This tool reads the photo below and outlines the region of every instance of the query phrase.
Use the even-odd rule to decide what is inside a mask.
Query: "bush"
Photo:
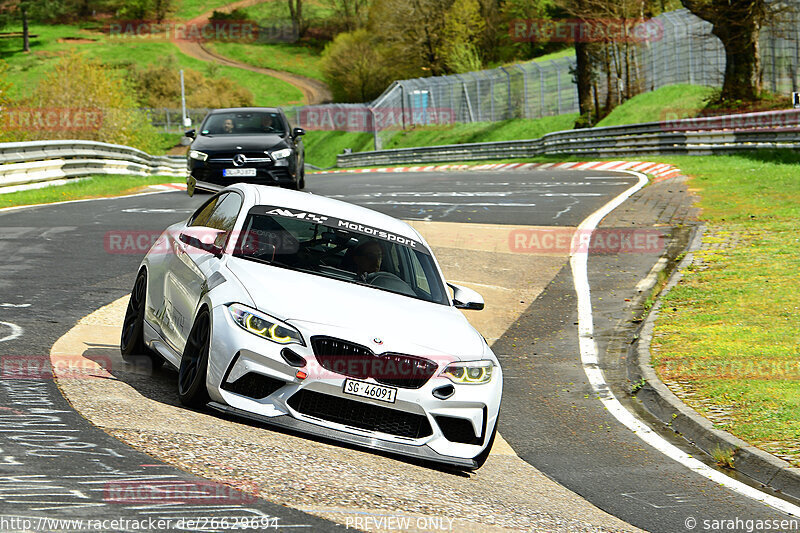
[[[211,21],[244,21],[249,20],[249,16],[246,10],[237,8],[229,12],[225,12],[214,10],[210,18]]]
[[[369,101],[380,95],[392,80],[385,58],[389,57],[366,29],[360,29],[353,32],[339,34],[325,49],[322,60],[322,68],[329,86],[336,102],[364,102]]]
[[[180,70],[174,57],[170,57],[166,62],[150,65],[144,68],[133,65],[129,71],[129,77],[144,107],[159,108],[176,108],[180,106]],[[254,98],[251,91],[226,78],[210,78],[193,69],[184,69],[184,82],[186,94],[187,108],[212,108],[249,106],[253,105]]]
[[[144,113],[140,111],[134,92],[124,78],[101,64],[76,53],[72,53],[56,63],[51,73],[41,80],[29,98],[17,104],[22,108],[33,110],[29,114],[40,112],[54,112],[62,116],[93,116],[99,119],[82,124],[74,122],[70,125],[60,122],[40,126],[41,122],[15,132],[19,140],[68,139],[94,140],[130,146],[151,152],[158,148],[157,132]]]

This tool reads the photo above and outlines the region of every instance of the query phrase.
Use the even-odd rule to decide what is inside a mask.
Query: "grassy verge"
[[[425,146],[538,138],[547,133],[572,128],[577,115],[570,114],[539,119],[525,120],[521,119],[490,123],[455,124],[448,126],[428,126],[397,132],[384,144],[384,149],[405,148]],[[342,153],[344,148],[351,148],[354,152],[367,151],[374,149],[374,142],[372,133],[365,133],[334,131],[309,131],[305,138],[307,161],[319,167],[329,167],[336,164],[336,155]]]
[[[289,105],[303,103],[303,94],[299,89],[283,81],[258,73],[232,67],[213,65],[182,54],[173,43],[162,41],[115,38],[89,28],[82,29],[75,26],[51,26],[37,25],[31,27],[31,32],[39,36],[31,40],[32,53],[28,54],[22,52],[21,43],[14,39],[0,39],[0,57],[8,63],[9,69],[7,74],[12,81],[11,98],[18,98],[30,94],[44,75],[50,71],[57,60],[71,50],[77,50],[108,65],[124,66],[134,63],[142,66],[164,61],[168,56],[175,56],[179,67],[195,69],[213,77],[225,77],[252,91],[256,105],[263,106]],[[181,102],[175,101],[175,108],[179,107]]]
[[[158,141],[158,150],[151,155],[162,155],[166,154],[169,150],[178,145],[183,137],[183,134],[171,133],[159,133],[157,137]]]
[[[685,84],[679,84],[660,88],[654,91],[641,94],[634,97],[618,106],[607,116],[596,125],[600,127],[670,120],[693,117],[700,113],[717,91],[710,87]]]
[[[566,114],[536,119],[518,119],[496,122],[483,122],[468,124],[455,124],[447,126],[426,126],[396,133],[384,146],[384,149],[480,142],[487,142],[511,140],[534,139],[551,132],[572,129],[578,114]]]
[[[685,392],[681,398],[722,429],[800,466],[800,322],[800,293],[797,289],[800,242],[797,231],[797,221],[800,217],[800,156],[789,152],[718,157],[677,157],[667,159],[692,176],[691,186],[699,191],[704,218],[709,230],[705,238],[706,250],[697,253],[702,262],[688,269],[680,283],[664,297],[653,340],[653,363],[663,380],[680,383]]]
[[[150,185],[183,181],[179,178],[159,176],[152,176],[148,177],[103,175],[105,176],[94,176],[62,185],[4,194],[0,194],[0,208],[58,202],[62,201],[113,196],[131,193]]]
[[[342,153],[346,147],[356,152],[372,150],[374,146],[373,135],[369,133],[334,131],[308,131],[303,139],[306,151],[306,162],[321,168],[328,168],[336,165],[336,155]]]
[[[326,81],[321,69],[321,54],[312,48],[298,44],[283,43],[267,44],[253,44],[230,42],[215,42],[207,44],[209,48],[219,54],[237,61],[254,66],[293,73],[322,81]]]
[[[205,13],[224,6],[232,2],[228,0],[179,0],[177,9],[173,17],[174,19],[181,20],[191,19]]]

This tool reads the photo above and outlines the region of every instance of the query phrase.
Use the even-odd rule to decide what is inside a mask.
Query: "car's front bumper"
[[[206,161],[188,158],[187,165],[189,176],[197,181],[197,188],[203,188],[202,184],[209,184],[221,188],[240,182],[287,187],[296,183],[296,164],[290,158],[260,163],[247,163],[240,167],[235,167],[232,162],[223,162],[210,158]],[[256,176],[223,176],[224,169],[255,169]]]
[[[474,469],[477,465],[476,460],[441,455],[427,445],[417,446],[378,440],[369,436],[364,436],[337,430],[314,424],[295,418],[290,415],[282,415],[270,417],[215,402],[210,402],[209,406],[218,411],[260,422],[285,429],[297,431],[315,436],[374,450],[378,450],[432,462],[441,463],[467,469]]]
[[[308,433],[353,444],[466,468],[475,468],[474,460],[487,446],[497,421],[502,389],[502,372],[498,365],[490,383],[483,385],[454,385],[446,378],[436,375],[419,389],[397,388],[396,401],[392,404],[345,394],[343,388],[347,377],[322,370],[318,366],[312,348],[293,344],[288,347],[308,361],[307,367],[292,367],[280,354],[284,346],[265,340],[240,328],[230,317],[225,305],[214,308],[212,315],[212,341],[208,371],[207,386],[215,408]],[[434,397],[433,390],[452,384],[455,392],[445,400]],[[454,422],[460,431],[456,441],[446,438],[444,424]],[[258,383],[243,389],[241,385],[249,374],[254,374]],[[334,335],[341,332],[315,330],[315,334]],[[297,378],[298,369],[308,373],[308,378]],[[447,434],[454,439],[452,425]],[[302,329],[305,338],[309,339],[309,332]],[[351,413],[351,419],[338,413]],[[304,402],[311,395],[312,401]]]

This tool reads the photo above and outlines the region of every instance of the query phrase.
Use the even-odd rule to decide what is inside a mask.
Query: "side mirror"
[[[306,134],[306,131],[302,128],[297,127],[299,128],[294,128],[292,131],[292,136],[293,138],[297,138]]]
[[[196,138],[196,130],[194,129],[192,129],[185,132],[184,135],[186,137],[194,139]]]
[[[455,307],[459,309],[478,310],[483,310],[485,306],[484,299],[480,294],[473,290],[468,288],[450,283],[446,283],[453,291],[453,303]]]
[[[193,227],[184,228],[179,235],[179,240],[192,248],[210,253],[218,257],[222,257],[222,245],[217,243],[221,237],[225,235],[226,231],[210,228],[197,226]]]

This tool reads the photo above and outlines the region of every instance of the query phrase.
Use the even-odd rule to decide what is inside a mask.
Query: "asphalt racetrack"
[[[4,366],[0,386],[0,519],[87,518],[184,519],[183,528],[172,523],[172,529],[216,531],[208,516],[273,523],[282,528],[315,531],[345,530],[333,520],[267,501],[229,487],[225,499],[198,499],[192,503],[114,497],[112,492],[130,484],[198,487],[206,481],[136,450],[93,425],[71,407],[52,379],[45,379],[52,345],[83,317],[129,293],[144,250],[119,250],[109,246],[109,232],[156,232],[187,217],[207,196],[188,197],[183,191],[0,211],[0,350]],[[499,432],[519,458],[601,509],[638,528],[656,532],[703,531],[703,520],[783,520],[790,517],[709,481],[650,447],[608,413],[593,391],[581,365],[577,326],[577,302],[567,251],[559,248],[534,249],[549,260],[547,279],[532,301],[521,300],[513,318],[490,339],[506,377]],[[309,176],[307,190],[371,208],[422,226],[428,223],[452,223],[454,228],[513,225],[573,231],[585,218],[638,181],[634,175],[599,171],[536,170],[523,172],[374,173]],[[673,232],[668,223],[650,224],[643,214],[637,228],[662,244],[656,249],[644,248],[638,253],[613,253],[607,249],[589,256],[588,266],[601,364],[618,396],[624,396],[625,378],[616,359],[604,360],[604,351],[639,281],[648,274]],[[524,260],[537,234],[521,231],[499,237]],[[502,280],[493,283],[492,256],[484,243],[461,242],[484,254],[487,290],[502,293]],[[497,278],[525,270],[519,263],[508,263],[507,273],[497,265]],[[29,379],[20,379],[5,370],[27,365]],[[474,262],[463,270],[477,280],[482,268]],[[645,212],[649,205],[635,196],[630,200]],[[56,527],[36,522],[29,529],[48,530]],[[442,240],[447,224],[435,227]],[[457,247],[442,245],[445,257]],[[689,445],[676,440],[676,444],[696,453]]]

